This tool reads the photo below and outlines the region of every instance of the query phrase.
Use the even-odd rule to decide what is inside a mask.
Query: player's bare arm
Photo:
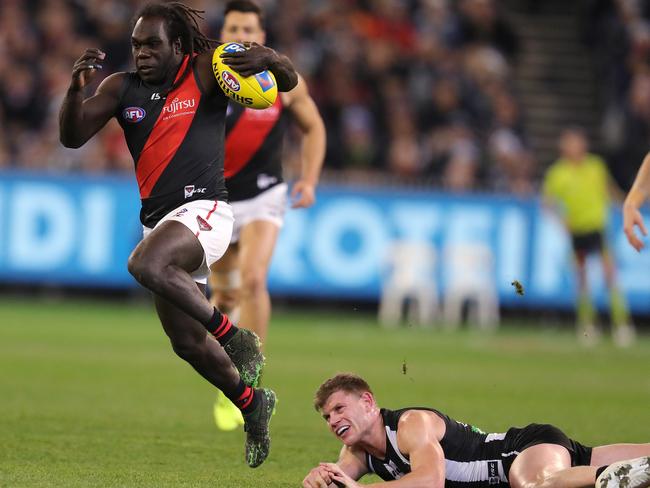
[[[639,209],[644,203],[650,194],[650,153],[648,153],[644,159],[633,184],[624,202],[623,209],[624,231],[629,243],[638,251],[644,248],[644,244],[635,232],[635,227],[638,227],[644,236],[648,235],[641,213]]]
[[[119,91],[121,87],[124,73],[116,73],[106,78],[99,86],[94,95],[84,100],[83,89],[91,82],[105,57],[104,53],[98,49],[93,48],[86,50],[73,66],[71,83],[62,104],[59,117],[60,127],[60,142],[67,147],[78,148],[86,142],[108,122],[116,110],[119,100]]]
[[[312,469],[308,474],[303,481],[303,488],[333,488],[341,485],[337,485],[334,481],[331,475],[334,466],[342,473],[351,480],[356,481],[369,472],[365,462],[363,452],[347,446],[343,446],[336,464],[330,463],[322,463]]]
[[[375,486],[380,487],[389,486],[398,488],[444,488],[445,482],[445,468],[444,453],[439,441],[444,435],[445,430],[444,421],[433,412],[412,410],[403,415],[399,422],[397,441],[400,451],[410,459],[411,472],[397,480],[377,484],[361,485],[352,479],[337,466],[330,464],[326,465],[334,482],[340,483],[348,488],[367,487]]]
[[[287,92],[293,89],[298,84],[298,76],[289,58],[266,46],[253,42],[244,44],[249,48],[245,51],[228,53],[222,53],[223,62],[243,76],[250,76],[265,70],[271,71],[275,76],[279,91],[283,92]]]
[[[305,208],[315,204],[315,188],[319,179],[325,155],[326,133],[323,121],[313,100],[309,94],[307,83],[298,75],[298,83],[296,87],[285,95],[287,109],[291,112],[303,136],[302,147],[302,164],[300,180],[293,185],[291,194],[292,208]]]

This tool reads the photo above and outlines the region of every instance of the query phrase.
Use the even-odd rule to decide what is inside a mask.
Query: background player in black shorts
[[[97,49],[88,49],[74,64],[71,83],[60,111],[60,140],[67,147],[80,147],[114,116],[122,127],[133,158],[142,202],[141,218],[145,236],[129,258],[129,271],[145,287],[152,291],[158,316],[175,352],[207,380],[226,394],[243,412],[247,426],[246,459],[251,468],[260,465],[268,455],[270,441],[268,427],[276,396],[270,389],[254,389],[263,360],[257,339],[253,333],[237,328],[207,300],[204,293],[209,267],[225,253],[232,230],[232,212],[226,199],[223,170],[224,122],[228,100],[218,86],[212,70],[213,43],[200,32],[197,19],[200,12],[176,2],[146,5],[136,16],[131,41],[135,71],[112,74],[102,81],[94,95],[84,100],[83,89],[101,66],[105,54]],[[226,57],[225,62],[245,77],[268,68],[274,73],[280,90],[290,90],[297,84],[297,75],[288,59],[263,46],[255,46],[249,50]]]
[[[314,404],[325,420],[333,434],[344,444],[337,463],[323,463],[312,469],[303,481],[303,487],[312,488],[343,486],[350,488],[362,486],[355,481],[372,471],[394,487],[463,488],[499,487],[528,488],[578,488],[596,485],[600,488],[644,488],[650,485],[650,444],[617,444],[590,448],[570,439],[553,425],[531,424],[523,428],[512,428],[504,433],[485,433],[473,426],[456,421],[437,410],[420,407],[407,408],[393,411],[379,408],[367,383],[359,376],[352,374],[340,374],[322,383],[316,394]]]
[[[589,290],[586,264],[588,255],[597,255],[601,261],[606,285],[609,291],[609,304],[613,337],[617,345],[625,347],[631,345],[634,340],[635,332],[631,324],[625,297],[617,285],[616,272],[616,264],[605,242],[605,236],[611,199],[609,195],[616,195],[620,193],[609,174],[605,162],[598,156],[589,152],[588,140],[585,131],[578,127],[570,127],[563,130],[559,141],[560,157],[548,170],[544,179],[543,192],[546,201],[552,208],[556,208],[571,237],[576,266],[577,284],[577,327],[579,339],[586,345],[594,344],[597,334],[594,322],[596,315]]]

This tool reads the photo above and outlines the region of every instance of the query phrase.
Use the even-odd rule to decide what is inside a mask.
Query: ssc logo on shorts
[[[246,50],[244,46],[238,43],[230,43],[223,48],[223,52],[227,53],[242,52]]]
[[[140,107],[128,107],[123,110],[122,115],[124,119],[128,122],[133,123],[137,123],[141,121],[145,118],[146,114],[145,110]]]
[[[223,80],[226,84],[232,91],[236,92],[240,90],[240,86],[239,82],[235,76],[233,74],[228,71],[224,70],[223,72],[222,70],[222,76]]]

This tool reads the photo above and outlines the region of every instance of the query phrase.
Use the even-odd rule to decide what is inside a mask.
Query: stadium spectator
[[[638,0],[589,0],[584,30],[586,41],[592,46],[598,70],[604,116],[602,122],[604,148],[611,157],[612,174],[623,188],[629,188],[637,169],[647,150],[650,136],[650,46],[650,3]]]
[[[531,172],[503,177],[493,186],[491,176],[505,164],[498,162],[488,144],[500,118],[505,96],[519,113],[518,103],[511,85],[511,69],[517,58],[518,42],[511,26],[494,0],[408,0],[303,2],[294,0],[269,0],[262,2],[268,14],[268,42],[292,57],[306,80],[326,124],[328,136],[326,168],[396,176],[391,180],[422,183],[454,189],[498,188],[505,191],[533,189]],[[62,72],[75,61],[76,45],[95,45],[108,54],[106,72],[130,69],[128,14],[144,2],[140,0],[79,1],[69,0],[33,0],[29,2],[10,0],[0,6],[0,126],[7,135],[1,159],[5,166],[90,171],[132,171],[127,152],[110,134],[99,136],[90,154],[72,154],[52,146],[56,123],[56,110],[65,91]],[[194,0],[191,5],[208,11],[205,27],[210,36],[219,37],[221,19],[212,12],[208,0]],[[518,133],[523,154],[529,154],[525,137]],[[40,147],[23,150],[24,140]],[[24,59],[41,59],[39,64],[24,64]],[[289,10],[293,15],[278,15]]]

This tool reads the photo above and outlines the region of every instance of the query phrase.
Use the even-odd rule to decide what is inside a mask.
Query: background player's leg
[[[509,472],[509,481],[512,488],[575,488],[590,487],[594,485],[597,467],[591,466],[585,466],[571,467],[571,457],[569,452],[565,447],[555,444],[538,444],[524,450],[515,458]]]
[[[241,282],[240,272],[238,267],[239,253],[239,247],[238,243],[231,243],[223,256],[216,262],[212,266],[209,281],[211,292],[210,300],[213,306],[229,316],[232,322],[237,323],[239,319],[237,310],[239,306],[239,298]]]
[[[233,322],[239,322],[239,312],[240,274],[238,266],[239,248],[238,243],[231,243],[223,257],[212,265],[209,280],[211,291],[210,302],[224,313],[228,315]],[[244,419],[239,409],[220,391],[217,395],[213,409],[214,420],[218,429],[225,431],[230,431],[244,425]]]
[[[240,318],[241,325],[254,331],[261,338],[263,348],[266,340],[271,311],[271,302],[267,286],[267,275],[276,241],[279,233],[279,228],[273,223],[266,221],[253,221],[243,227],[240,234],[239,247],[239,266],[241,271],[242,283],[240,298],[241,313]]]
[[[271,309],[271,303],[266,282],[267,273],[278,233],[278,226],[267,221],[254,221],[242,227],[237,245],[229,247],[226,256],[213,265],[210,279],[213,287],[217,294],[213,299],[219,309],[223,305],[232,309],[232,297],[240,298],[237,308],[239,312],[239,325],[253,331],[261,338],[263,348],[266,339]],[[218,393],[214,408],[215,423],[220,430],[233,430],[244,423],[239,410],[229,401]],[[240,289],[233,289],[232,276],[234,271],[239,271],[242,278]]]
[[[605,248],[600,250],[601,260],[603,267],[605,281],[609,291],[610,305],[610,316],[612,324],[612,331],[614,339],[617,345],[624,347],[630,346],[635,341],[635,332],[631,323],[627,303],[624,295],[619,289],[617,284],[615,263],[610,252]]]
[[[576,273],[578,287],[577,310],[577,331],[579,340],[587,345],[593,344],[597,339],[595,326],[594,322],[595,318],[595,311],[590,296],[586,268],[586,252],[582,250],[575,250]]]
[[[204,258],[204,251],[199,241],[189,228],[177,221],[166,221],[152,231],[150,235],[139,243],[129,258],[128,267],[129,271],[142,285],[171,303],[202,324],[208,324],[214,313],[214,308],[202,292],[197,288],[196,283],[190,274],[201,266]]]

